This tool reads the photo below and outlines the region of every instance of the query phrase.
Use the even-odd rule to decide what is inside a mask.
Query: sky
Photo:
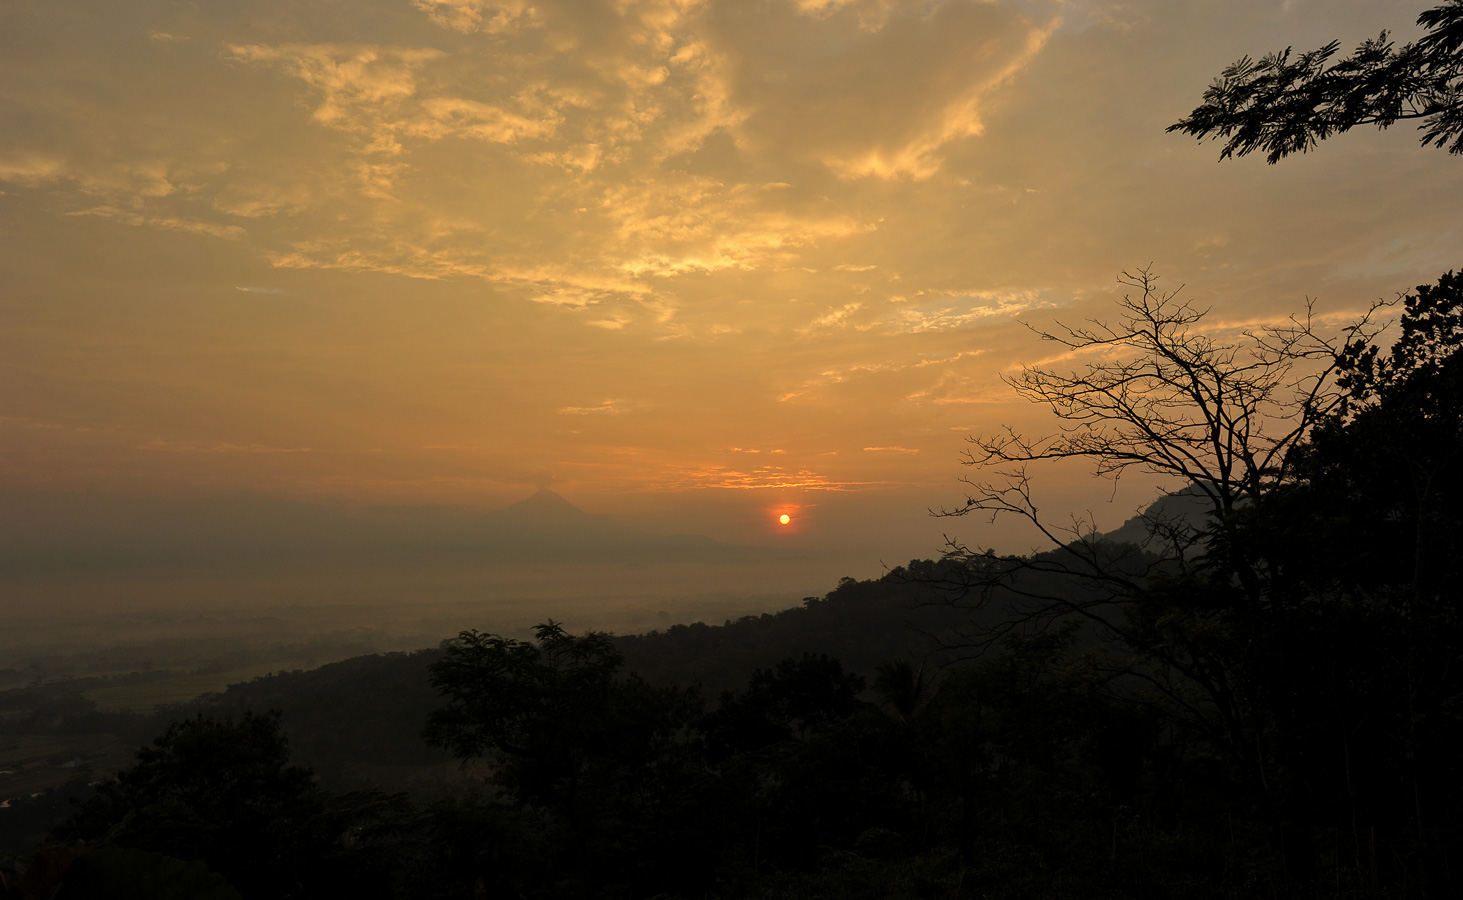
[[[941,535],[967,526],[926,512],[961,500],[963,439],[1007,425],[1039,433],[1051,423],[1013,395],[1000,376],[1051,357],[1027,327],[1111,316],[1120,271],[1148,267],[1203,307],[1216,333],[1279,319],[1311,299],[1332,323],[1460,265],[1463,161],[1419,144],[1411,125],[1344,135],[1271,167],[1261,157],[1218,162],[1218,145],[1168,133],[1223,67],[1245,54],[1416,33],[1417,1],[1289,0],[265,0],[229,4],[175,0],[10,0],[0,8],[0,496],[58,509],[243,495],[342,507],[441,505],[497,509],[547,484],[582,508],[662,533],[701,533],[732,543],[838,548],[896,562],[939,552]],[[1117,495],[1075,469],[1041,484],[1054,509],[1105,503]],[[1102,521],[1115,528],[1140,502],[1126,496]]]

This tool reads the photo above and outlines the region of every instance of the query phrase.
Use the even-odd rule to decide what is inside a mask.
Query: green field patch
[[[159,707],[189,702],[204,694],[222,691],[231,684],[250,681],[257,677],[294,666],[281,665],[271,666],[258,664],[220,671],[150,673],[157,676],[129,683],[106,684],[83,692],[83,697],[96,703],[98,710],[105,713],[122,712],[149,713]]]
[[[71,755],[80,756],[82,751],[76,749],[101,736],[87,735],[82,737],[53,735],[13,735],[0,740],[0,771],[20,769],[25,766]],[[111,735],[106,735],[106,741],[111,742]]]
[[[125,744],[112,734],[86,734],[82,735],[12,735],[0,740],[0,800],[28,797],[61,785],[89,769],[98,777],[116,770],[129,760],[136,748]]]
[[[77,735],[33,735],[27,734],[8,736],[0,741],[0,771],[15,770],[35,764],[57,765],[78,758],[84,760],[98,755],[111,753],[119,743],[115,735],[94,733]]]
[[[43,766],[18,772],[12,775],[0,775],[0,801],[28,798],[63,785],[84,770],[77,768],[64,768]]]

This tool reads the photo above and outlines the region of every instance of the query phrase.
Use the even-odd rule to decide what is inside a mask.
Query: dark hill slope
[[[718,627],[700,623],[616,638],[616,645],[626,657],[627,669],[655,682],[700,683],[709,695],[743,686],[754,669],[770,667],[782,659],[807,652],[822,653],[842,660],[848,671],[868,676],[876,665],[898,657],[918,661],[943,658],[937,642],[969,617],[941,602],[950,597],[952,580],[945,564],[917,560],[876,580],[858,581],[846,578],[824,598],[805,598],[802,607],[730,621]]]
[[[440,649],[357,657],[307,671],[284,672],[233,685],[224,692],[203,698],[197,711],[235,715],[247,709],[258,711],[279,708],[295,762],[315,768],[329,787],[359,786],[360,782],[380,780],[371,774],[382,767],[418,768],[443,763],[446,755],[422,742],[419,734],[427,712],[435,706],[439,697],[428,681],[428,666],[442,656]]]
[[[810,651],[842,659],[848,670],[867,676],[877,664],[896,657],[926,659],[936,648],[931,636],[947,631],[964,616],[939,602],[946,564],[915,562],[870,582],[846,579],[824,598],[808,598],[801,607],[712,626],[700,623],[615,640],[626,657],[626,669],[655,682],[701,683],[711,701],[720,691],[744,686],[752,671]],[[233,686],[186,709],[234,715],[245,709],[280,709],[296,762],[316,768],[329,787],[344,788],[368,782],[387,787],[405,787],[421,778],[423,768],[443,763],[445,756],[421,742],[419,731],[438,698],[428,681],[428,666],[442,656],[440,649],[358,657],[312,670],[280,673]]]

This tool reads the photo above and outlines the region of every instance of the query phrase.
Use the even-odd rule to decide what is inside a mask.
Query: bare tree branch
[[[1111,646],[1126,648],[1144,662],[1125,670],[1172,702],[1202,731],[1238,749],[1255,733],[1245,689],[1248,650],[1227,645],[1232,618],[1264,602],[1261,576],[1226,537],[1238,515],[1287,481],[1293,450],[1343,407],[1345,392],[1337,380],[1345,358],[1379,334],[1378,311],[1388,304],[1375,303],[1355,322],[1331,334],[1318,327],[1312,302],[1282,323],[1225,335],[1204,328],[1208,311],[1160,287],[1150,268],[1118,277],[1131,291],[1120,301],[1118,319],[1033,331],[1039,338],[1094,360],[1071,372],[1028,366],[1005,379],[1020,396],[1051,411],[1058,421],[1055,432],[1035,439],[1010,429],[971,437],[962,463],[980,473],[963,479],[970,491],[962,504],[935,514],[956,517],[978,514],[1024,521],[1049,543],[1046,552],[1008,556],[950,541],[945,557],[962,561],[967,580],[956,603],[977,612],[1002,611],[949,642],[979,652],[1014,636],[1080,620]],[[1100,539],[1091,521],[1078,516],[1060,525],[1044,516],[1033,498],[1031,470],[1042,462],[1087,459],[1099,477],[1117,479],[1130,470],[1169,479],[1208,508],[1205,521],[1155,508],[1140,519],[1145,535],[1131,547]],[[1156,614],[1138,614],[1171,584],[1221,570],[1237,582],[1223,603],[1190,596]]]

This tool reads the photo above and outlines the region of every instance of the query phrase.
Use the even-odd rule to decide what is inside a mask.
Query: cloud
[[[242,227],[235,225],[222,225],[170,216],[143,214],[110,206],[98,206],[66,213],[70,216],[92,216],[111,219],[133,226],[143,226],[236,240],[244,237],[245,232]]]
[[[162,99],[116,117],[114,128],[135,129],[113,147],[61,152],[40,144],[0,147],[0,181],[30,188],[68,184],[89,197],[81,212],[141,226],[242,240],[275,267],[389,274],[434,281],[469,279],[491,283],[500,295],[555,307],[596,331],[705,339],[765,331],[950,328],[955,314],[929,309],[896,321],[847,298],[870,291],[871,272],[894,272],[872,243],[884,227],[868,202],[838,182],[859,159],[878,157],[900,172],[926,177],[945,148],[971,130],[950,118],[1002,86],[1039,47],[1043,25],[998,4],[856,0],[738,5],[712,0],[414,0],[374,27],[368,18],[340,32],[351,40],[313,41],[306,30],[250,30],[227,18],[149,22],[151,35],[189,35],[188,42],[152,39],[149,59],[191,65],[211,94],[239,97],[237,116],[199,117]],[[838,297],[816,274],[831,270],[849,276]],[[820,315],[768,307],[799,295]],[[212,40],[222,55],[187,55]],[[157,140],[132,123],[157,122]]]
[[[61,160],[55,157],[36,155],[27,155],[22,157],[6,158],[0,156],[0,181],[26,185],[38,185],[65,177],[65,165]]]
[[[955,333],[1073,297],[1030,286],[1072,234],[1096,234],[1094,223],[1060,218],[1108,181],[1082,176],[1067,150],[1101,127],[1046,106],[1091,90],[1057,74],[1095,65],[1117,19],[1142,24],[1118,2],[919,0],[417,0],[368,6],[350,23],[319,27],[308,10],[281,16],[271,28],[226,14],[158,15],[135,26],[130,50],[114,50],[101,26],[78,36],[71,64],[103,52],[139,85],[164,84],[183,71],[196,92],[140,91],[117,100],[105,67],[52,72],[44,81],[73,87],[35,98],[8,135],[0,147],[0,181],[22,190],[53,191],[53,212],[109,217],[132,225],[233,239],[274,266],[488,283],[494,300],[533,303],[599,333],[708,341],[768,334],[827,336]],[[1090,250],[1045,283],[1069,286],[1101,251]],[[1216,234],[1245,234],[1220,221],[1187,230],[1186,249]],[[1147,246],[1151,234],[1105,235],[1108,244]],[[1237,258],[1241,240],[1205,251]]]
[[[672,173],[671,177],[607,187],[599,205],[604,217],[614,225],[620,251],[626,255],[637,253],[619,264],[620,269],[632,275],[663,278],[731,269],[750,270],[797,260],[802,249],[830,240],[872,232],[877,225],[848,215],[832,215],[821,209],[789,209],[781,197],[785,184],[728,185],[716,179]]]
[[[557,480],[554,472],[546,468],[539,468],[529,472],[520,474],[507,479],[510,483],[529,484],[541,489],[547,488]]]
[[[423,11],[437,24],[464,33],[481,32],[499,34],[514,31],[535,21],[534,8],[525,0],[412,0],[412,5]]]
[[[313,447],[277,447],[251,443],[242,444],[223,441],[189,440],[153,440],[136,447],[141,450],[176,453],[263,454],[291,454],[316,452]]]
[[[911,125],[902,141],[853,152],[831,153],[822,159],[828,167],[843,177],[855,178],[862,177],[927,179],[940,171],[944,161],[939,155],[947,145],[962,139],[979,136],[986,130],[982,118],[982,108],[988,96],[1007,84],[1038,55],[1057,24],[1053,23],[1044,28],[1032,29],[1018,51],[1005,65],[983,75],[947,99],[942,107],[920,122]]]
[[[607,399],[595,406],[581,407],[576,406],[562,407],[558,409],[558,414],[569,415],[621,415],[629,412],[630,408],[623,400]]]
[[[782,467],[768,466],[745,470],[715,465],[700,467],[671,467],[654,480],[659,489],[679,491],[712,488],[734,490],[813,490],[842,492],[879,487],[885,482],[842,480],[808,469],[787,469]]]
[[[926,296],[913,305],[902,307],[882,323],[891,331],[912,333],[956,330],[993,317],[1010,317],[1033,309],[1048,308],[1059,304],[1044,292],[1029,289],[1013,291],[966,291],[945,289]],[[961,301],[956,303],[947,303],[951,299]]]
[[[785,390],[776,397],[779,402],[836,402],[838,395],[897,398],[905,402],[942,403],[954,384],[966,389],[966,373],[970,368],[969,362],[986,354],[982,349],[937,352],[922,352],[912,357],[883,359],[878,361],[848,363],[822,370],[812,377],[805,378],[793,389]]]
[[[748,141],[822,166],[843,179],[927,180],[943,168],[942,152],[955,143],[984,133],[984,107],[1040,54],[1060,19],[1051,13],[1038,20],[1023,15],[1006,4],[945,2],[800,2],[783,17],[749,18],[721,38],[734,44],[733,56],[740,59],[735,95],[755,111],[744,123]]]
[[[724,60],[685,30],[690,1],[537,3],[415,0],[414,5],[437,24],[460,33],[485,32],[498,35],[496,45],[459,44],[454,54],[431,48],[336,44],[232,45],[235,59],[275,65],[305,82],[319,97],[312,117],[322,124],[359,134],[365,152],[399,155],[409,151],[409,142],[468,138],[508,145],[556,138],[554,144],[524,147],[519,158],[580,172],[592,171],[605,161],[624,162],[641,153],[653,160],[691,150],[715,130],[734,128],[744,116],[729,107],[729,93],[720,81]]]
[[[0,416],[0,427],[12,427],[53,431],[68,428],[60,423],[39,421],[27,417],[5,416]]]
[[[877,31],[887,23],[890,17],[901,4],[900,0],[791,0],[799,13],[813,17],[827,18],[837,14],[851,15],[855,17],[861,29],[872,32]]]
[[[227,49],[235,60],[274,65],[306,83],[320,97],[310,117],[319,124],[360,135],[363,151],[394,156],[402,152],[402,134],[427,129],[432,116],[412,101],[417,92],[417,72],[431,62],[443,58],[443,52],[432,48],[406,48],[370,45],[294,44],[274,45],[233,45]]]
[[[64,182],[71,182],[83,193],[92,197],[103,197],[137,207],[149,201],[192,191],[195,185],[189,183],[203,174],[196,169],[157,158],[137,159],[115,158],[88,165],[60,155],[32,153],[24,153],[8,158],[0,158],[0,180],[33,187]]]
[[[865,307],[861,302],[851,302],[817,317],[801,330],[804,333],[811,333],[818,330],[844,326],[850,323],[851,318]]]
[[[509,144],[532,138],[544,138],[552,136],[561,118],[553,114],[537,119],[506,110],[499,106],[457,97],[434,97],[422,101],[421,105],[429,119],[404,126],[404,130],[413,136],[437,140],[450,136],[468,137],[501,144]]]

